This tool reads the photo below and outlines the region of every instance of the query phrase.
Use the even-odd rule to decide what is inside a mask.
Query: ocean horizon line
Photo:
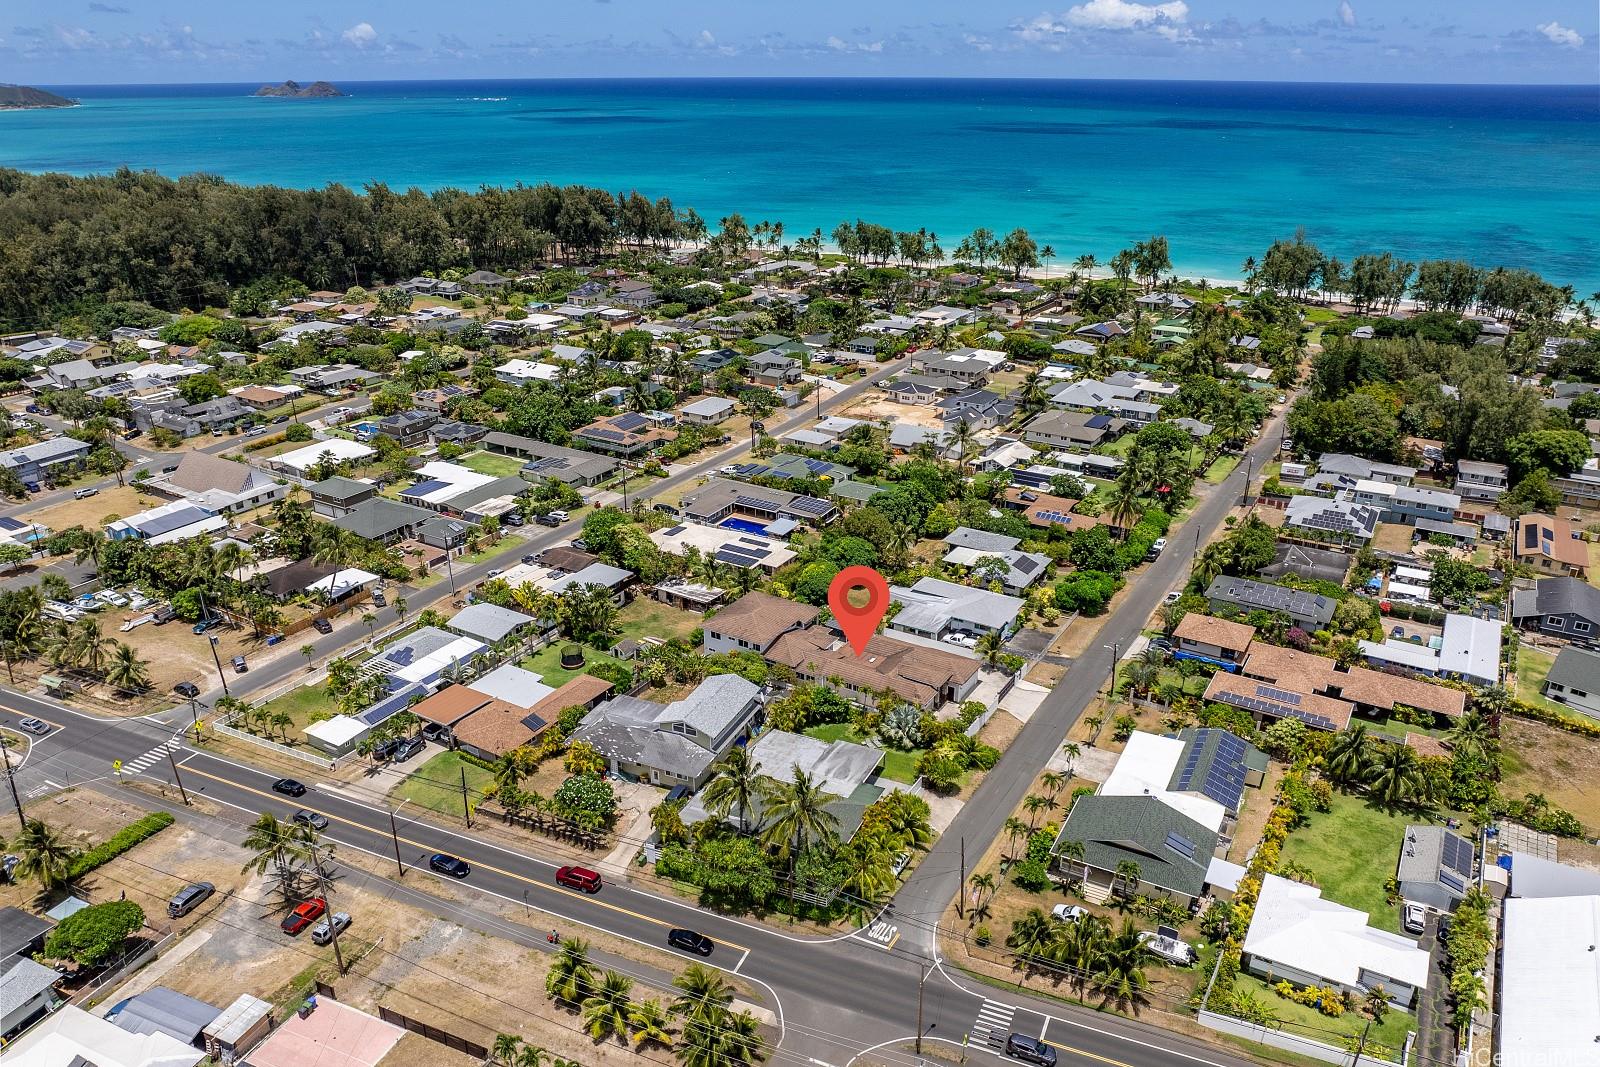
[[[477,76],[473,77],[345,78],[325,74],[283,78],[273,75],[226,81],[26,82],[41,89],[228,88],[281,84],[285,79],[307,84],[322,81],[342,86],[423,85],[610,83],[633,84],[668,82],[703,83],[933,83],[1074,85],[1313,86],[1321,87],[1462,89],[1479,90],[1594,90],[1600,95],[1600,78],[1593,82],[1542,81],[1520,82],[1494,82],[1335,80],[1267,78],[1220,79],[1192,78],[1003,76],[959,74],[743,75],[700,76],[685,74],[629,75],[567,75],[542,77],[519,75]]]

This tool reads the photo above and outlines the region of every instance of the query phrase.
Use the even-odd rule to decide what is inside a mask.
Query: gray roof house
[[[889,629],[931,638],[942,638],[951,633],[983,634],[994,631],[1009,635],[1022,612],[1025,603],[1018,598],[924,576],[910,587],[890,586],[891,602],[901,604],[901,609],[888,623]]]
[[[1288,615],[1295,625],[1310,631],[1325,628],[1332,619],[1336,602],[1327,596],[1237,577],[1219,576],[1211,583],[1205,594],[1213,610],[1231,610],[1243,612],[1261,611]]]
[[[23,483],[40,481],[58,468],[82,461],[92,449],[88,443],[66,436],[62,436],[0,452],[0,468],[11,469]]]
[[[1443,911],[1451,911],[1464,896],[1473,879],[1475,849],[1472,841],[1441,826],[1433,825],[1409,825],[1406,830],[1398,858],[1396,878],[1402,899]]]
[[[1542,690],[1546,698],[1565,704],[1582,713],[1594,718],[1600,718],[1600,655],[1571,645],[1562,647],[1549,671]]]
[[[1139,884],[1128,891],[1159,894],[1192,901],[1205,893],[1208,869],[1219,843],[1216,833],[1152,795],[1121,796],[1087,795],[1075,801],[1052,849],[1058,868],[1066,875],[1109,889],[1116,883],[1118,865],[1129,860],[1139,867]],[[1084,850],[1081,861],[1063,854],[1066,842],[1079,842]]]
[[[457,613],[445,624],[449,629],[466,636],[474,637],[491,644],[513,634],[537,621],[532,617],[517,611],[485,602],[471,604]]]
[[[433,512],[383,497],[373,497],[358,504],[332,521],[334,525],[362,537],[386,543],[412,536],[418,526],[434,516]]]
[[[25,956],[9,955],[0,960],[0,1036],[13,1034],[54,1008],[59,1000],[54,987],[61,975]]]
[[[763,733],[749,745],[748,753],[760,774],[779,782],[792,783],[796,769],[807,775],[820,789],[832,797],[824,807],[837,820],[837,830],[842,841],[849,841],[859,827],[865,810],[885,793],[883,787],[875,783],[883,758],[883,750],[845,741],[828,742],[804,735],[773,729]],[[686,825],[693,825],[711,816],[697,796],[682,809],[681,817]],[[746,823],[739,829],[749,830],[758,812],[744,812]],[[731,811],[729,821],[737,823],[741,815]]]
[[[1514,625],[1536,629],[1549,634],[1590,641],[1600,630],[1600,590],[1579,578],[1560,576],[1539,579],[1532,589],[1513,589],[1510,614]]]
[[[631,696],[614,697],[597,706],[584,717],[572,738],[592,745],[607,761],[610,770],[661,785],[687,785],[696,790],[709,779],[714,762],[747,734],[761,707],[760,688],[737,675],[715,675],[706,679],[684,699],[665,705]]]
[[[952,533],[943,539],[945,544],[952,548],[966,548],[995,553],[1016,549],[1020,543],[1020,539],[1006,535],[979,530],[959,525]]]

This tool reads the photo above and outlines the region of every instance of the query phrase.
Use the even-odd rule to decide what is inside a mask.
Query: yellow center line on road
[[[1044,1043],[1062,1051],[1098,1061],[1113,1067],[1133,1067],[1130,1064],[1053,1041],[1045,1038],[1040,1038]]]
[[[485,863],[474,861],[474,866],[529,885],[563,899],[571,899],[574,893],[541,881]],[[641,913],[587,895],[587,904],[667,929],[675,928],[671,922]],[[185,763],[184,774],[204,777],[236,789],[277,802],[283,802],[285,798],[278,794],[256,789],[198,769]],[[306,809],[346,825],[383,836],[381,830],[307,805]],[[431,852],[435,850],[432,846],[396,834],[401,843]],[[751,950],[740,944],[713,936],[712,941],[748,954]]]
[[[11,714],[24,718],[34,718],[49,725],[58,730],[66,729],[63,725],[43,716],[24,711],[1,702],[0,703],[0,710],[4,710]]]

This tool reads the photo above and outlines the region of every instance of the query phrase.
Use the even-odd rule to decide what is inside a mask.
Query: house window
[[[1575,697],[1585,698],[1588,696],[1588,692],[1578,689],[1571,689],[1570,691]]]
[[[679,722],[671,723],[671,731],[681,735],[692,736],[694,732],[693,728],[685,723]]]
[[[1564,629],[1564,620],[1559,616],[1548,616],[1545,621],[1546,627],[1553,629]]]
[[[1574,632],[1583,633],[1590,632],[1591,626],[1588,622],[1580,620],[1575,620],[1572,628]]]

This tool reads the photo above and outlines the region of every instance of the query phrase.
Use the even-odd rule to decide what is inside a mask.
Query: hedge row
[[[1509,705],[1509,712],[1517,717],[1540,722],[1560,729],[1587,737],[1600,739],[1600,723],[1593,720],[1565,715],[1554,710],[1535,705],[1519,700],[1512,700]]]
[[[120,855],[169,826],[175,821],[174,816],[166,812],[156,812],[145,816],[127,826],[102,843],[76,857],[69,868],[68,880],[79,878]]]

